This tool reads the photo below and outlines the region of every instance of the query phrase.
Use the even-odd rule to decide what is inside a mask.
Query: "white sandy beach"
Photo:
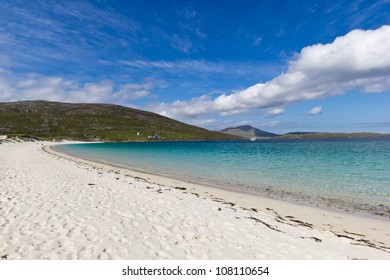
[[[43,150],[43,146],[54,144],[47,142],[26,142],[22,143],[4,143],[0,145],[0,259],[295,259],[390,259],[390,221],[336,212],[202,186],[154,175],[144,174],[60,155]]]

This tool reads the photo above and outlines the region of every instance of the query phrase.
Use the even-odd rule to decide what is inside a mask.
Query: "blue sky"
[[[291,131],[310,131],[353,132],[366,131],[390,133],[390,0],[370,1],[276,1],[246,1],[71,1],[0,1],[0,101],[33,100],[39,99],[70,102],[113,103],[156,112],[189,123],[215,130],[243,124],[250,124],[264,130],[281,133]]]

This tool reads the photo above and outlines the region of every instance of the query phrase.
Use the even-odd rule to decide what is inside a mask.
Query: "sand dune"
[[[202,187],[192,190],[190,184],[157,176],[137,174],[117,168],[56,155],[44,151],[43,147],[52,143],[31,142],[27,143],[3,143],[0,147],[0,258],[5,259],[356,259],[390,259],[390,249],[384,240],[389,237],[390,228],[388,221],[376,221],[382,228],[377,227],[381,240],[373,238],[365,239],[366,234],[357,229],[338,237],[331,230],[294,217],[295,213],[290,216],[284,213],[278,217],[274,212],[262,209],[277,209],[272,205],[263,205],[256,210],[245,209],[239,198],[213,195]],[[312,208],[314,214],[326,216],[321,209]],[[340,223],[334,218],[334,224]]]

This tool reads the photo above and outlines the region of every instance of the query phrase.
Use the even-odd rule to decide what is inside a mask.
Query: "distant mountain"
[[[257,137],[261,138],[268,137],[266,138],[272,137],[276,137],[280,135],[273,133],[261,130],[253,127],[249,125],[243,125],[245,126],[232,127],[224,129],[220,131],[227,134],[234,135],[246,138],[250,138],[252,135],[252,128],[254,131],[254,136]]]
[[[390,137],[390,134],[370,133],[366,132],[360,133],[340,133],[318,132],[293,132],[291,133],[287,133],[276,138],[281,139],[323,139],[328,138],[326,139],[335,138],[363,138],[384,137]]]
[[[27,136],[46,139],[60,138],[86,140],[119,141],[144,141],[149,139],[148,136],[153,139],[176,140],[230,140],[239,139],[239,137],[233,136],[211,131],[184,123],[153,113],[116,105],[102,104],[84,104],[66,103],[42,101],[21,101],[19,102],[12,102],[0,103],[0,135],[19,136]]]
[[[254,128],[255,134],[256,137],[261,138],[286,139],[305,139],[338,138],[362,138],[367,137],[365,138],[372,137],[390,137],[390,134],[368,133],[340,133],[318,132],[300,132],[302,131],[291,132],[284,134],[280,135],[273,133]],[[245,126],[232,127],[221,130],[221,132],[242,137],[246,138],[250,138],[252,135],[252,126],[248,125],[243,125]]]

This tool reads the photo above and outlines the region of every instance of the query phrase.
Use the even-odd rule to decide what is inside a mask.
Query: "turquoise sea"
[[[296,140],[234,141],[208,142],[165,142],[72,144],[55,146],[55,150],[80,157],[126,167],[136,170],[160,174],[191,181],[205,183],[241,191],[290,200],[359,209],[389,217],[390,211],[390,138],[366,138],[364,139],[330,139]]]

